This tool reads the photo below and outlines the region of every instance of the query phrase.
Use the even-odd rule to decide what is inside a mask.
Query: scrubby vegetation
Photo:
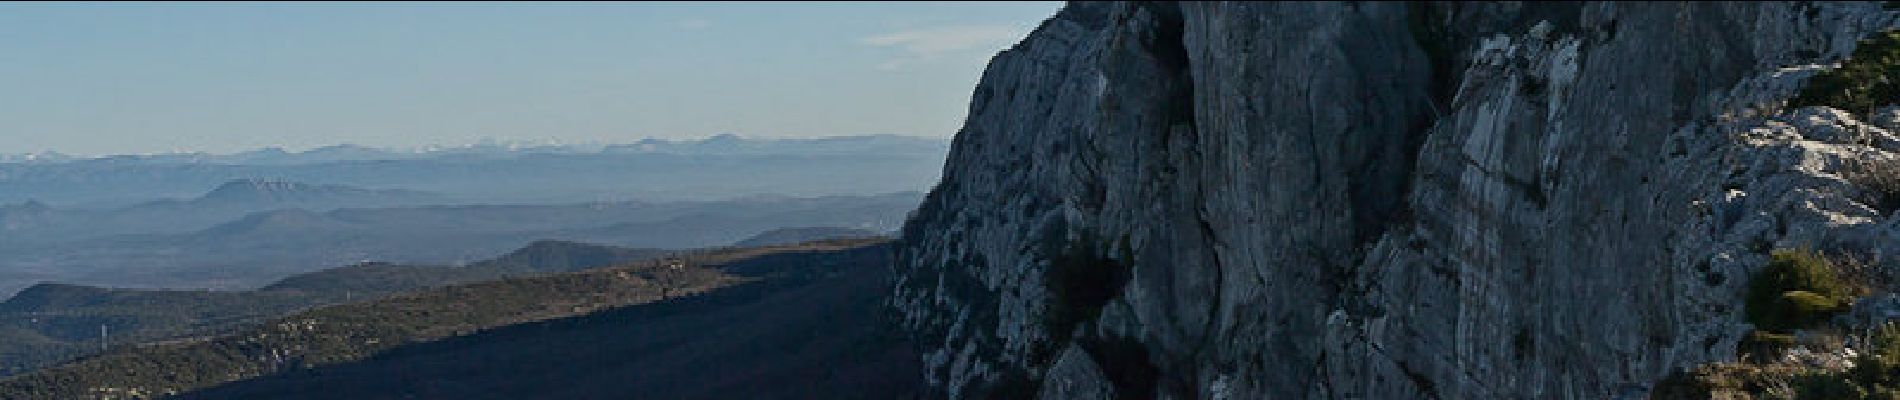
[[[1900,97],[1900,30],[1881,33],[1860,41],[1851,57],[1838,68],[1820,73],[1810,79],[1802,91],[1790,101],[1790,108],[1810,106],[1829,106],[1857,113],[1869,113],[1877,107],[1892,104]]]
[[[1650,399],[1664,400],[1745,399],[1772,393],[1780,394],[1782,398],[1792,397],[1792,389],[1789,384],[1793,377],[1801,371],[1800,367],[1779,364],[1761,365],[1741,363],[1711,363],[1673,374],[1661,381],[1651,393]]]
[[[108,353],[0,381],[0,398],[100,398],[105,393],[160,395],[188,391],[240,379],[358,360],[403,345],[465,335],[501,326],[585,314],[604,309],[683,296],[745,282],[746,278],[707,266],[784,251],[837,249],[865,245],[863,241],[838,242],[756,249],[727,249],[686,255],[681,263],[653,260],[625,266],[565,274],[517,278],[444,287],[367,302],[323,307],[272,320],[234,335],[205,340],[115,349]]]
[[[719,270],[746,278],[749,282],[709,292],[566,318],[506,326],[474,334],[396,348],[364,360],[279,374],[183,395],[179,399],[601,399],[624,398],[681,399],[903,399],[921,389],[921,358],[914,352],[883,307],[891,273],[889,246],[869,246],[844,250],[776,253],[728,263]]]
[[[1761,359],[1739,362],[1710,363],[1673,374],[1658,384],[1651,394],[1652,399],[1746,399],[1753,398],[1807,400],[1895,400],[1900,397],[1900,354],[1900,324],[1889,323],[1865,335],[1846,335],[1858,342],[1859,354],[1847,362],[1832,366],[1779,359]],[[1840,350],[1842,344],[1798,343],[1802,347],[1819,352],[1832,352]],[[1797,345],[1790,339],[1789,347]]]
[[[1805,372],[1793,377],[1791,385],[1794,389],[1794,398],[1799,399],[1820,399],[1839,400],[1860,399],[1866,397],[1866,392],[1853,382],[1838,374],[1814,372]]]
[[[1737,344],[1737,355],[1745,360],[1765,360],[1770,359],[1799,344],[1794,336],[1790,334],[1776,333],[1757,330],[1747,333]]]
[[[1771,254],[1770,262],[1751,278],[1745,300],[1745,318],[1758,329],[1774,332],[1784,332],[1815,325],[1845,309],[1851,302],[1854,289],[1840,277],[1836,267],[1826,258],[1810,250],[1777,250]]]
[[[620,248],[568,242],[542,241],[498,258],[463,267],[403,265],[370,263],[330,269],[291,277],[254,291],[151,290],[102,288],[46,283],[26,290],[0,304],[0,377],[23,373],[101,350],[100,327],[109,328],[110,342],[117,346],[163,340],[177,340],[226,333],[313,306],[368,300],[445,285],[593,268],[661,257],[671,251]]]
[[[31,288],[14,301],[0,304],[0,376],[16,374],[99,350],[101,346],[101,326],[109,328],[111,341],[120,344],[196,335],[290,312],[326,300],[319,295],[287,292],[226,292],[115,290],[64,285],[42,285]],[[25,308],[32,300],[57,303]]]
[[[1885,322],[1869,330],[1825,322],[1849,306],[1855,298],[1885,284],[1870,277],[1878,275],[1873,266],[1843,257],[1839,263],[1810,250],[1774,250],[1769,263],[1754,275],[1745,296],[1745,318],[1757,327],[1738,343],[1739,361],[1710,363],[1675,373],[1658,383],[1651,394],[1651,399],[1729,399],[1860,400],[1865,399],[1900,400],[1900,322]]]
[[[1878,328],[1867,337],[1864,352],[1854,360],[1854,365],[1845,375],[1848,380],[1867,394],[1867,398],[1882,399],[1900,399],[1900,325],[1886,324]]]

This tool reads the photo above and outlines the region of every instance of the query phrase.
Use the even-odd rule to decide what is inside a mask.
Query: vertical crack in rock
[[[1836,177],[1845,159],[1889,157],[1900,139],[1827,109],[1779,109],[1814,69],[1850,54],[1858,38],[1896,26],[1893,13],[1865,3],[1411,3],[1079,2],[1070,4],[1017,45],[994,58],[973,94],[970,116],[956,138],[941,181],[905,227],[891,303],[924,347],[929,382],[944,396],[959,398],[1614,398],[1636,396],[1673,368],[1728,357],[1745,327],[1733,314],[1743,280],[1771,248],[1806,243],[1875,248],[1870,254],[1900,254],[1900,222],[1861,203],[1860,190]]]

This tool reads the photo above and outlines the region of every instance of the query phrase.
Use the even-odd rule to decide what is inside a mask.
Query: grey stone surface
[[[1088,355],[1078,347],[1071,346],[1065,351],[1051,368],[1038,395],[1041,398],[1072,399],[1107,399],[1116,398],[1116,394],[1101,370]]]
[[[1805,78],[1841,60],[1865,35],[1895,27],[1895,15],[1870,3],[1074,3],[992,62],[972,96],[969,117],[949,156],[944,179],[906,227],[892,303],[927,349],[928,380],[950,398],[1090,398],[1105,391],[1136,398],[1641,398],[1655,380],[1677,368],[1729,357],[1747,326],[1739,319],[1740,289],[1772,248],[1806,246],[1900,262],[1900,222],[1846,173],[1870,161],[1895,158],[1891,116],[1858,117],[1827,108],[1783,109]]]

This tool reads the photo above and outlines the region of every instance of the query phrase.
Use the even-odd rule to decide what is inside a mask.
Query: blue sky
[[[486,139],[626,142],[648,137],[695,138],[730,132],[752,137],[801,137],[880,133],[948,137],[961,123],[973,85],[990,56],[1011,45],[1059,8],[1061,3],[668,3],[334,3],[0,4],[0,142],[0,153],[51,151],[88,155],[186,151],[230,152],[273,146],[297,150],[342,143],[389,147],[468,144]]]

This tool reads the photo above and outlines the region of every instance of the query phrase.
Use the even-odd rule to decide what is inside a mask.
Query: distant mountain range
[[[443,205],[329,209],[280,208],[276,205],[407,200],[423,194],[266,182],[231,183],[194,200],[147,204],[106,211],[65,210],[36,203],[19,204],[0,210],[0,248],[0,296],[36,282],[53,281],[128,287],[245,289],[295,274],[368,260],[433,264],[452,264],[504,252],[524,242],[552,239],[652,248],[694,248],[730,245],[774,228],[812,226],[858,229],[873,232],[894,232],[923,196],[915,192],[860,196],[793,197],[760,196],[718,201],[666,202],[612,202],[536,205]],[[324,199],[298,203],[289,199]]]
[[[404,152],[343,145],[296,152],[268,149],[229,155],[171,154],[75,159],[44,154],[0,160],[0,295],[43,280],[144,287],[241,289],[326,266],[372,259],[420,263],[453,263],[507,250],[509,246],[540,239],[578,240],[640,247],[691,248],[733,244],[761,231],[787,227],[818,226],[889,232],[896,229],[936,177],[948,146],[945,140],[886,135],[803,139],[753,139],[724,135],[693,141],[649,140],[629,144],[584,146],[533,146],[497,144]]]
[[[0,244],[45,244],[82,238],[132,234],[184,233],[260,211],[287,209],[326,211],[343,208],[368,208],[439,204],[447,201],[444,196],[427,192],[397,189],[366,189],[343,185],[317,185],[275,180],[241,179],[227,182],[200,196],[188,199],[163,199],[110,209],[63,209],[36,200],[0,207]]]
[[[783,228],[767,231],[735,243],[734,246],[743,247],[752,247],[782,245],[800,243],[820,240],[877,236],[880,232],[863,229],[832,227],[796,227],[792,228]]]
[[[332,145],[295,152],[273,147],[228,154],[215,154],[203,152],[180,152],[134,155],[114,155],[94,157],[82,157],[53,152],[0,154],[0,164],[51,164],[74,163],[149,164],[218,164],[289,165],[352,161],[400,160],[457,156],[506,157],[533,154],[669,153],[676,154],[810,154],[882,152],[939,152],[946,146],[948,140],[900,135],[866,135],[813,138],[747,138],[733,134],[721,134],[698,140],[674,140],[651,138],[624,144],[559,144],[530,142],[488,143],[457,146],[432,146],[409,149],[386,149],[350,144]]]
[[[300,205],[313,203],[340,202],[354,203],[363,202],[424,203],[442,201],[439,195],[425,192],[397,189],[371,190],[342,185],[316,185],[292,182],[255,179],[243,179],[229,182],[194,200],[192,206],[202,206],[220,204],[269,204]]]
[[[44,154],[0,157],[0,205],[37,201],[63,208],[116,208],[158,199],[194,196],[204,188],[239,179],[259,178],[309,183],[420,190],[447,196],[456,204],[546,203],[636,199],[653,200],[702,200],[761,194],[805,196],[922,191],[935,181],[948,148],[948,140],[889,135],[857,136],[810,139],[749,139],[725,134],[702,140],[682,141],[652,139],[628,144],[576,146],[499,144],[401,151],[342,145],[297,152],[269,149],[224,155],[186,153],[75,158]]]

